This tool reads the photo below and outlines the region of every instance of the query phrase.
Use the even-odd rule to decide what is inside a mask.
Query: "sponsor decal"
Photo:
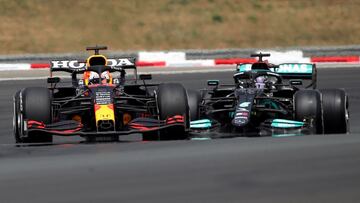
[[[78,62],[77,60],[71,60],[73,61],[68,60],[65,60],[61,61],[51,61],[51,66],[53,69],[60,68],[67,68],[78,69],[83,68],[87,65],[86,64],[82,62]],[[122,59],[108,59],[107,61],[107,65],[110,66],[131,66],[136,65],[129,59],[126,58]]]
[[[76,69],[85,67],[85,63],[80,63],[76,60],[70,61],[63,60],[65,61],[51,61],[51,67],[54,68],[71,68]]]
[[[107,91],[101,92],[102,91],[97,91],[96,94],[95,99],[95,103],[101,105],[107,104],[111,104],[111,92]]]
[[[276,69],[275,70],[276,73],[306,73],[311,74],[312,72],[312,64],[280,64],[278,68]]]

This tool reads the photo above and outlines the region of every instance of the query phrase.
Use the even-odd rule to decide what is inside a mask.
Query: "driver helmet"
[[[101,78],[101,82],[102,84],[106,84],[110,82],[110,78],[111,78],[109,71],[104,71],[103,73],[102,71]],[[99,74],[95,72],[91,71],[90,70],[89,81],[93,81],[97,79],[99,79]]]
[[[258,89],[264,89],[265,85],[265,79],[267,79],[263,76],[260,76],[256,78],[255,81],[255,87]]]
[[[100,78],[98,73],[91,71],[85,71],[84,74],[84,79],[86,84],[91,83],[99,83],[94,81],[98,81],[101,78],[101,84],[104,84],[111,83],[112,76],[111,75],[109,72],[110,71],[104,71],[101,75],[101,77]],[[86,61],[86,67],[88,67],[94,65],[107,65],[107,58],[103,55],[91,55]]]

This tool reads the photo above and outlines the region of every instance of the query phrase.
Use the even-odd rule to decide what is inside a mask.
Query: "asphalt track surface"
[[[333,87],[341,87],[346,89],[350,97],[351,133],[346,135],[321,135],[280,138],[235,138],[199,141],[181,141],[141,142],[138,137],[127,136],[119,143],[105,143],[91,144],[81,143],[79,138],[55,138],[55,145],[39,146],[15,146],[12,134],[12,96],[17,89],[29,86],[45,85],[44,80],[5,81],[0,83],[0,202],[360,202],[360,83],[360,68],[344,68],[340,69],[319,69],[318,74],[318,88]],[[223,72],[219,73],[195,73],[153,76],[155,81],[181,82],[188,88],[203,88],[207,79],[219,79],[224,82],[231,82],[232,72]]]

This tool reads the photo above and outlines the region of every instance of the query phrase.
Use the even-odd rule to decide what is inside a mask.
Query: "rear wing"
[[[81,72],[86,71],[86,64],[84,61],[72,60],[64,60],[60,61],[51,61],[50,73],[51,72],[60,72],[58,71],[73,73]],[[109,66],[115,69],[121,68],[124,69],[135,69],[135,73],[136,71],[135,58],[121,58],[119,59],[107,59],[107,66]]]
[[[278,74],[282,76],[282,78],[287,79],[296,79],[307,80],[311,80],[311,82],[307,87],[307,88],[311,87],[316,88],[317,78],[317,71],[316,66],[315,64],[307,63],[284,63],[282,64],[269,66],[268,70],[262,70],[265,71],[270,71]],[[260,70],[252,70],[252,64],[248,63],[244,63],[246,64],[241,64],[237,65],[236,70],[237,72],[258,71],[262,71]]]

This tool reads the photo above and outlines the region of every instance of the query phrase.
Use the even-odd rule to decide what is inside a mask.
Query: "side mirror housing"
[[[47,83],[52,84],[59,83],[60,82],[60,78],[58,77],[51,77],[47,78]]]
[[[140,80],[151,80],[152,79],[152,75],[150,74],[140,74],[139,76]]]
[[[219,80],[208,80],[207,83],[208,86],[218,86],[219,84]]]
[[[289,80],[290,85],[294,85],[292,86],[299,85],[303,85],[303,84],[302,80],[298,80],[294,79],[293,80]]]

